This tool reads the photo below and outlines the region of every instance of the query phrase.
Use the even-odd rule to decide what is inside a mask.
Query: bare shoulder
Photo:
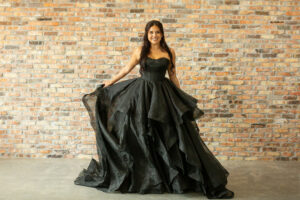
[[[134,49],[135,52],[141,52],[142,48],[142,46],[136,46]]]
[[[170,47],[170,51],[171,51],[173,57],[175,57],[175,50],[174,49]]]
[[[138,46],[134,48],[134,54],[137,59],[138,60],[139,60],[142,48],[142,46]]]
[[[174,49],[170,47],[170,50],[172,55],[172,59],[173,63],[175,63],[176,57],[175,50]]]

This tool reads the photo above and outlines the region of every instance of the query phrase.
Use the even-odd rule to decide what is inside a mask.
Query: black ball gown
[[[197,107],[197,100],[179,88],[165,76],[170,59],[164,57],[157,59],[147,57],[145,70],[139,77],[119,82],[107,87],[99,86],[94,92],[84,95],[82,100],[89,114],[92,126],[95,132],[96,138],[97,152],[99,156],[100,162],[92,158],[87,169],[83,169],[73,183],[79,185],[93,187],[105,192],[138,193],[142,194],[149,193],[174,193],[199,192],[205,195],[213,193],[226,185],[229,173],[214,156],[200,137],[198,128],[195,121],[205,113]]]

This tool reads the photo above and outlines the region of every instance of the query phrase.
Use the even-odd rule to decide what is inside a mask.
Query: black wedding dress
[[[96,144],[100,162],[92,158],[87,169],[83,169],[73,183],[79,185],[93,187],[105,192],[111,192],[118,191],[124,193],[174,193],[199,192],[205,195],[213,193],[225,187],[229,173],[219,162],[207,147],[199,135],[199,130],[195,121],[205,113],[197,107],[197,100],[173,84],[165,75],[170,59],[163,57],[158,59],[146,58],[146,68],[140,77],[119,82],[107,87],[100,86],[92,93],[84,95],[83,102],[89,114],[92,126],[96,134]]]

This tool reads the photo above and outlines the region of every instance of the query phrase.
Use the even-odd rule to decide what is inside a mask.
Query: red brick
[[[266,8],[258,1],[248,1],[240,5],[237,1],[226,1],[216,9],[210,5],[189,4],[187,0],[183,6],[173,5],[163,2],[154,8],[151,3],[137,4],[136,8],[132,7],[129,0],[118,0],[114,3],[90,3],[77,1],[64,3],[45,2],[11,6],[0,9],[1,25],[0,38],[4,41],[1,56],[5,63],[0,70],[0,118],[1,122],[0,137],[0,153],[2,157],[24,157],[29,158],[42,157],[87,158],[91,156],[97,157],[94,133],[89,123],[89,117],[81,101],[82,95],[93,91],[98,83],[111,77],[127,64],[134,47],[140,45],[143,34],[146,16],[160,12],[176,15],[162,19],[168,44],[175,49],[177,74],[182,90],[203,101],[197,105],[205,111],[205,115],[197,120],[203,139],[220,159],[239,160],[296,160],[299,156],[299,141],[297,137],[300,127],[298,104],[300,100],[299,85],[297,85],[299,54],[295,50],[300,48],[296,41],[300,39],[296,32],[283,30],[294,30],[296,26],[282,23],[298,21],[299,11],[292,6],[282,6],[278,2]],[[123,79],[139,76],[137,67]],[[268,20],[275,10],[283,12],[274,20]],[[54,151],[68,149],[67,153],[63,154]],[[208,100],[215,97],[220,98]]]

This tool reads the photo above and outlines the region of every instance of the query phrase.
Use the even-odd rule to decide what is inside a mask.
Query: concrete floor
[[[147,194],[143,195],[139,194],[105,193],[94,188],[76,185],[73,182],[81,170],[87,167],[90,161],[89,159],[44,159],[0,158],[0,200],[98,200],[102,199],[111,200],[155,200],[195,200],[208,199],[199,193],[176,194]],[[276,200],[300,200],[300,162],[292,161],[220,161],[230,173],[227,188],[235,191],[235,199],[253,199],[261,200],[265,199]]]

